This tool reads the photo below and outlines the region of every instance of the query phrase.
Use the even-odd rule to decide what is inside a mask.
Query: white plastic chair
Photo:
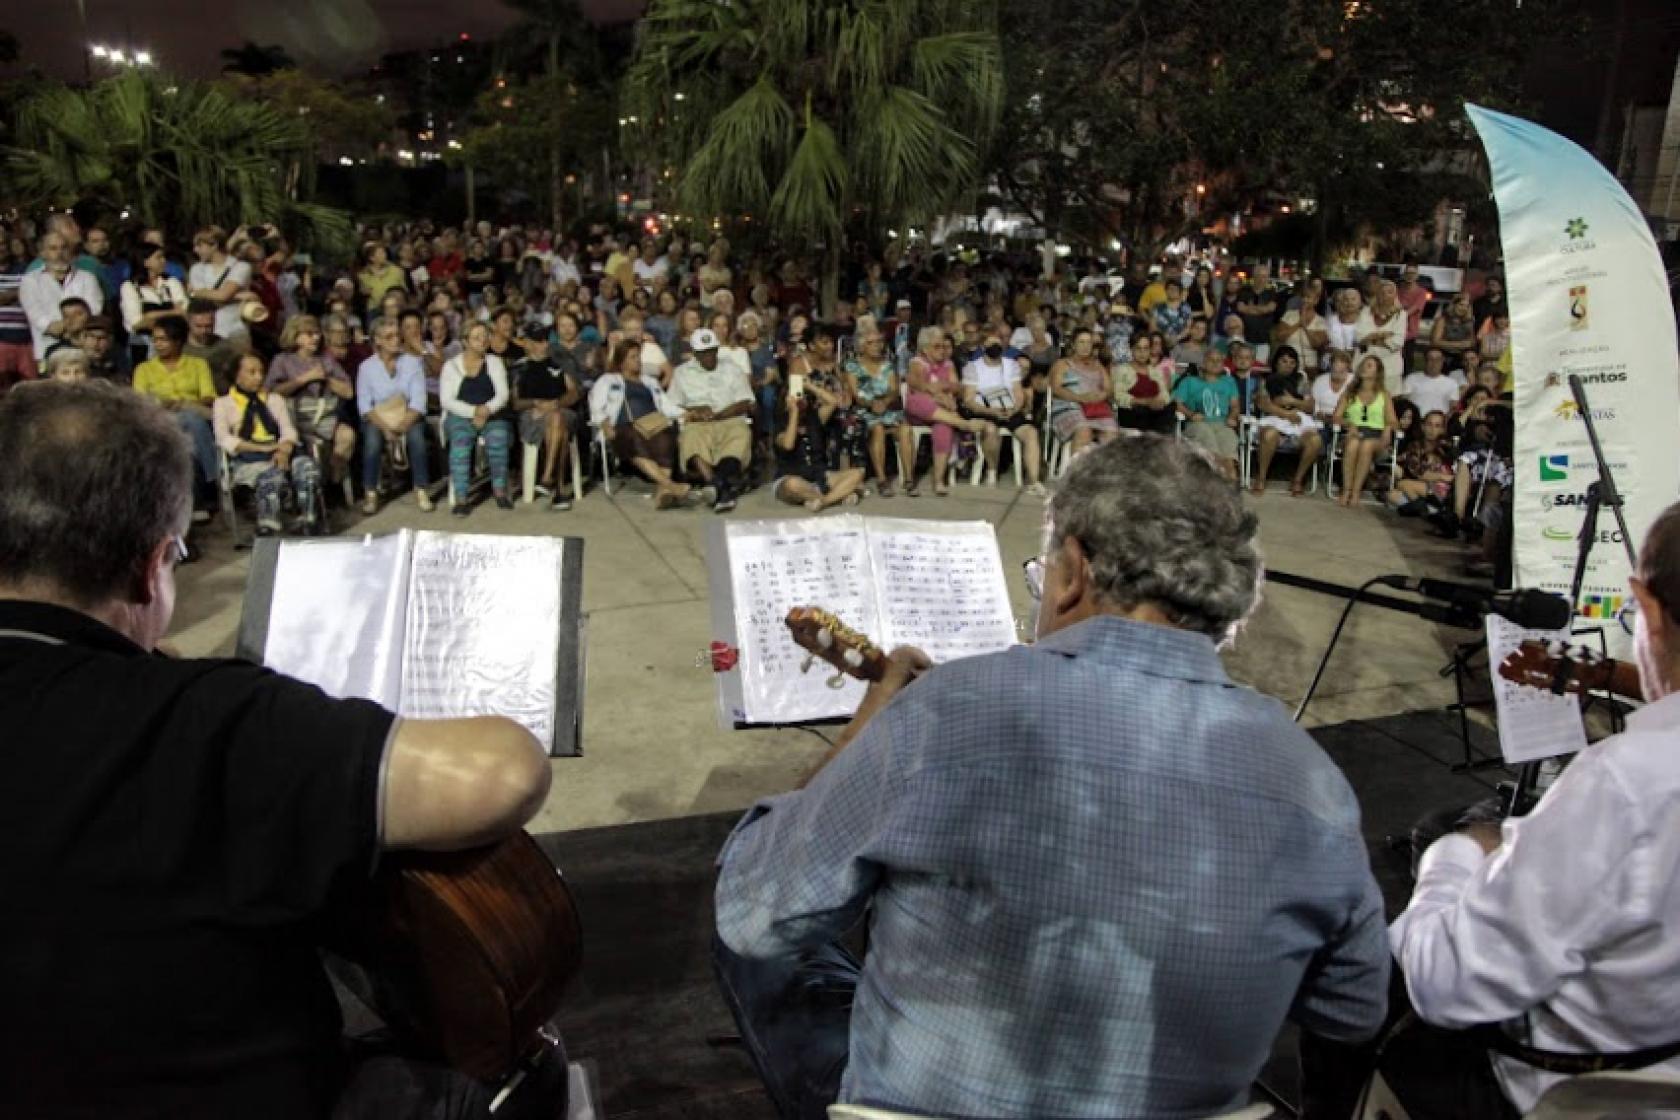
[[[525,504],[532,504],[535,499],[535,489],[541,450],[539,444],[525,443],[522,449],[522,497]],[[582,459],[578,438],[567,439],[571,470],[571,488],[574,500],[582,499],[584,489]]]
[[[602,488],[605,495],[610,498],[613,494],[612,479],[615,466],[613,455],[605,437],[599,428],[592,428],[593,454],[598,454],[601,463],[602,481]]]
[[[1327,498],[1334,499],[1337,495],[1335,467],[1342,457],[1342,442],[1343,428],[1334,428],[1325,452],[1321,459],[1325,469],[1325,492]],[[1401,433],[1396,432],[1391,448],[1389,467],[1391,477],[1398,477],[1398,455],[1403,439]]]

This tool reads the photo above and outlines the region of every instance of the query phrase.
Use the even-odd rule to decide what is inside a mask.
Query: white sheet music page
[[[547,750],[553,741],[560,614],[560,563],[565,541],[557,538],[418,532],[413,551],[400,714],[412,718],[449,718],[495,714],[512,718],[532,732]]]
[[[412,533],[406,530],[395,534],[337,541],[285,541],[279,548],[263,661],[268,667],[316,685],[334,697],[371,699],[395,711],[398,705],[405,630],[404,620]]]
[[[886,649],[909,644],[922,649],[936,663],[1005,649],[1017,642],[1016,628],[993,525],[986,522],[955,522],[878,518],[865,518],[883,621],[878,641]]]
[[[1568,638],[1567,631],[1527,630],[1491,612],[1486,619],[1489,663],[1493,668],[1493,691],[1501,751],[1507,763],[1516,764],[1577,752],[1588,746],[1578,700],[1574,696],[1554,694],[1548,690],[1510,681],[1497,672],[1497,666],[1525,640],[1547,641]]]
[[[808,656],[791,638],[784,620],[793,607],[817,607],[831,611],[849,626],[873,638],[879,633],[866,535],[861,517],[846,515],[837,517],[735,522],[728,525],[728,549],[746,720],[753,723],[788,723],[850,716],[864,696],[865,684],[849,676],[838,677],[838,688],[829,685],[838,676],[832,667],[819,659],[805,672],[800,671]]]

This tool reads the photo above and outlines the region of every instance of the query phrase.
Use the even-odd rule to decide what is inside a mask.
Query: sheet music
[[[1496,668],[1492,675],[1500,747],[1505,760],[1513,765],[1580,751],[1588,745],[1578,700],[1574,696],[1554,694],[1548,690],[1509,681],[1497,672],[1497,666],[1525,640],[1550,640],[1568,638],[1567,631],[1526,630],[1491,612],[1486,619],[1489,665]]]
[[[334,697],[371,699],[395,711],[398,707],[405,632],[404,618],[412,534],[407,530],[391,535],[339,541],[285,541],[279,549],[263,661],[268,667],[318,686]]]
[[[1016,643],[1016,629],[993,527],[987,522],[955,522],[870,518],[866,520],[882,624],[875,636],[884,649],[906,644],[920,647],[937,664],[964,657],[1001,650]]]
[[[848,716],[855,712],[866,686],[848,675],[836,689],[827,685],[836,672],[826,662],[816,661],[807,673],[800,670],[808,655],[793,642],[784,622],[790,608],[815,605],[834,612],[846,624],[870,636],[880,633],[863,519],[848,514],[840,517],[729,523],[727,539],[746,719],[752,722],[796,722]]]
[[[510,717],[529,729],[547,747],[553,740],[556,701],[557,621],[560,615],[560,564],[564,542],[558,538],[475,535],[420,532],[415,537],[408,595],[407,627],[399,714],[416,718],[448,718],[494,714]]]

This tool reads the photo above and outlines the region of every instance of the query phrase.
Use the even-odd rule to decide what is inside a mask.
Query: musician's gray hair
[[[1151,435],[1119,438],[1076,457],[1058,486],[1049,508],[1051,549],[1059,549],[1069,536],[1078,541],[1089,560],[1098,595],[1125,610],[1149,601],[1163,609],[1185,628],[1201,632],[1221,642],[1229,639],[1257,602],[1263,565],[1257,542],[1258,518],[1244,507],[1237,491],[1207,454],[1187,443]]]

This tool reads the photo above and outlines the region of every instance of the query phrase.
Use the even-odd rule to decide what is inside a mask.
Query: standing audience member
[[[252,278],[251,265],[228,255],[224,246],[228,236],[220,227],[212,226],[198,230],[193,239],[193,249],[198,261],[189,269],[186,287],[189,301],[201,301],[209,304],[215,309],[214,332],[223,339],[232,339],[246,335],[247,329],[241,310],[241,300],[249,295]]]
[[[28,314],[21,302],[21,286],[24,279],[24,261],[15,250],[10,229],[0,224],[0,394],[19,381],[33,380],[37,375],[38,369],[34,354],[33,328]]]

